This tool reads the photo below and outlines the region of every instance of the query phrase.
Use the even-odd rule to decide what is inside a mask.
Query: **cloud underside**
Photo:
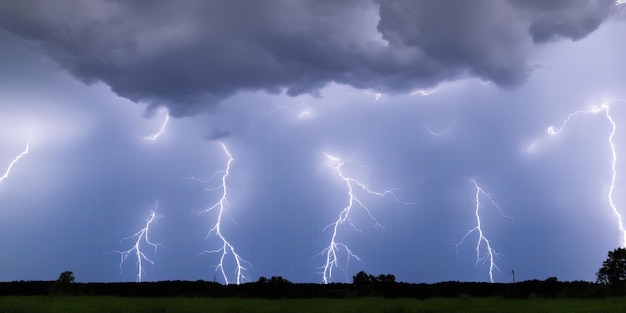
[[[570,0],[536,0],[424,1],[404,0],[382,1],[243,1],[205,1],[201,0],[171,1],[74,1],[16,0],[0,3],[0,27],[20,37],[37,42],[38,47],[65,70],[86,83],[104,82],[118,95],[134,101],[148,103],[151,108],[166,106],[172,116],[183,116],[209,111],[216,103],[240,91],[261,91],[291,95],[314,94],[331,82],[391,93],[433,87],[444,81],[473,77],[507,88],[519,87],[539,64],[532,64],[531,55],[533,47],[562,39],[579,40],[596,30],[610,15],[614,1]]]

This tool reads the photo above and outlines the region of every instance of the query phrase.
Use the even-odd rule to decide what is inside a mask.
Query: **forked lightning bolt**
[[[145,137],[143,137],[145,140],[156,141],[164,132],[170,118],[169,114],[167,114],[158,132],[155,133]]]
[[[468,236],[474,232],[478,232],[478,240],[475,248],[476,254],[476,266],[482,261],[484,263],[489,262],[489,274],[490,282],[493,282],[493,273],[494,269],[500,271],[496,263],[496,258],[502,256],[495,250],[493,248],[490,241],[486,236],[483,230],[480,212],[481,205],[480,200],[481,195],[486,197],[491,203],[491,205],[499,210],[501,215],[508,218],[503,212],[502,208],[493,200],[489,193],[485,192],[474,179],[470,179],[470,182],[474,185],[475,195],[475,208],[476,226],[468,231],[464,236],[460,242],[456,244],[457,249],[461,245],[462,245]],[[481,252],[484,250],[484,254]]]
[[[250,263],[243,259],[236,251],[235,247],[227,240],[222,231],[222,221],[228,200],[228,193],[229,189],[227,183],[228,178],[230,174],[231,165],[234,160],[224,143],[219,142],[228,159],[225,169],[217,172],[208,181],[204,181],[193,178],[190,178],[202,182],[209,182],[217,176],[221,175],[221,186],[207,190],[212,191],[220,190],[221,194],[220,199],[214,204],[198,214],[207,213],[217,209],[217,219],[214,225],[209,231],[206,237],[208,238],[213,232],[221,242],[221,247],[213,250],[207,250],[201,253],[216,253],[220,254],[219,262],[216,267],[216,272],[219,271],[224,279],[225,284],[230,284],[229,276],[226,269],[226,263],[229,258],[235,263],[234,273],[235,277],[233,282],[240,284],[248,279],[244,274],[247,269],[244,265]]]
[[[625,101],[621,99],[612,99],[598,106],[593,106],[586,110],[578,110],[568,115],[568,116],[557,130],[552,126],[547,129],[548,134],[553,135],[559,135],[572,119],[578,115],[583,114],[596,114],[602,112],[604,113],[611,127],[611,131],[608,137],[608,141],[611,152],[611,170],[612,174],[608,194],[608,201],[612,211],[616,217],[619,230],[621,233],[622,247],[626,247],[626,228],[625,228],[622,215],[614,202],[614,194],[617,177],[617,172],[616,168],[617,158],[616,146],[614,142],[614,138],[617,128],[616,124],[610,112],[610,104],[616,101]]]
[[[345,274],[350,259],[352,258],[361,261],[358,255],[354,254],[346,244],[338,241],[337,237],[338,229],[346,222],[350,224],[354,230],[359,231],[351,219],[350,214],[353,208],[357,206],[361,208],[366,212],[373,222],[375,227],[383,227],[372,214],[368,208],[355,194],[355,189],[359,189],[368,194],[383,197],[391,194],[397,201],[407,205],[413,203],[406,203],[399,200],[393,192],[393,189],[380,192],[372,191],[363,183],[354,178],[345,175],[342,168],[348,161],[344,161],[327,153],[324,153],[330,162],[332,167],[340,179],[344,181],[347,189],[348,201],[347,205],[341,210],[336,221],[328,225],[324,230],[332,229],[332,233],[329,245],[317,255],[319,255],[325,258],[325,264],[321,267],[323,282],[326,284],[332,282],[333,272],[336,269],[342,270]],[[346,262],[345,269],[340,262],[340,255],[343,250],[346,256]]]
[[[146,222],[145,227],[130,236],[121,240],[124,241],[129,239],[136,238],[136,240],[132,248],[124,251],[113,251],[120,254],[120,274],[122,271],[122,267],[129,255],[134,254],[137,260],[137,282],[141,282],[143,277],[143,260],[153,265],[155,264],[141,249],[142,241],[154,248],[154,252],[156,253],[158,245],[150,241],[149,236],[149,232],[151,224],[161,217],[155,213],[158,206],[158,201],[154,209],[151,213],[150,218]]]
[[[24,150],[11,161],[5,172],[1,177],[0,175],[0,183],[8,177],[12,169],[17,162],[24,156],[29,153],[29,149],[31,141],[30,137],[29,139]]]

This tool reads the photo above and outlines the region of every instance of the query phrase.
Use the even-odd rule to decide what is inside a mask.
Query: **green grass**
[[[206,298],[134,298],[99,296],[53,297],[34,296],[30,297],[10,296],[0,298],[0,313],[58,313],[127,313],[144,312],[148,313],[173,312],[198,313],[202,312],[213,313],[268,313],[272,312],[299,313],[320,313],[324,312],[343,313],[365,313],[369,312],[392,313],[425,312],[492,312],[496,313],[519,312],[557,313],[562,312],[596,312],[601,313],[624,312],[626,308],[626,297],[599,299],[504,299],[495,297],[487,298],[460,297],[456,298],[433,298],[424,300],[404,299],[363,298],[353,299],[284,299],[278,300],[227,298],[218,299]]]

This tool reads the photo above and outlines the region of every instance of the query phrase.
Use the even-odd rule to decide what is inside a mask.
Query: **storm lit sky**
[[[510,282],[512,269],[517,279],[593,280],[608,251],[625,244],[617,213],[626,215],[626,101],[626,56],[626,6],[609,1],[574,0],[444,1],[272,1],[83,1],[7,0],[0,5],[0,281],[56,279],[62,271],[71,270],[80,282],[136,281],[138,272],[135,243],[150,261],[142,260],[141,281],[177,280],[256,281],[259,277],[281,276],[293,282],[351,282],[353,275],[362,270],[375,275],[391,273],[404,282],[490,281],[490,249],[494,256],[493,282]],[[225,240],[234,248],[246,268],[238,275],[236,260]],[[149,224],[148,242],[141,231],[154,212],[157,218]],[[549,127],[564,128],[557,136],[547,133]],[[478,216],[474,181],[480,186]],[[130,251],[120,268],[121,252]]]

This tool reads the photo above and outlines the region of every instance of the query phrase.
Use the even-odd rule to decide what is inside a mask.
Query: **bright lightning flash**
[[[480,199],[481,195],[485,196],[491,203],[493,207],[497,208],[500,212],[501,215],[508,218],[503,212],[501,208],[492,198],[489,193],[485,192],[474,179],[470,179],[470,182],[474,185],[475,193],[475,208],[476,226],[468,231],[464,236],[460,242],[456,244],[457,248],[464,243],[465,240],[471,233],[478,232],[478,239],[475,250],[476,252],[476,266],[482,261],[483,264],[487,262],[489,263],[489,274],[490,282],[493,282],[493,273],[494,269],[500,271],[500,270],[496,264],[496,258],[502,257],[497,251],[493,249],[490,240],[486,237],[482,228],[482,223],[480,213],[481,204]],[[485,251],[484,255],[481,251]]]
[[[350,259],[353,258],[362,262],[362,260],[355,254],[351,250],[346,244],[337,241],[337,233],[340,226],[347,222],[357,231],[359,231],[351,219],[350,214],[353,208],[357,206],[363,209],[368,215],[374,223],[374,227],[383,227],[371,213],[367,206],[355,195],[355,189],[360,189],[368,194],[383,197],[391,194],[396,200],[403,204],[408,205],[413,203],[406,203],[399,200],[393,193],[394,189],[378,192],[370,190],[365,184],[343,173],[342,168],[348,161],[344,161],[327,153],[324,153],[332,165],[331,166],[339,177],[344,181],[347,189],[348,203],[341,211],[336,221],[328,225],[324,230],[332,228],[332,233],[329,245],[317,255],[325,257],[325,263],[322,267],[323,283],[327,284],[331,282],[334,268],[341,270],[345,273]],[[339,259],[342,249],[347,256],[345,269],[341,265]]]
[[[150,218],[146,222],[145,227],[141,229],[135,233],[131,236],[122,239],[122,241],[129,239],[136,238],[136,240],[132,248],[128,250],[122,251],[113,251],[120,254],[120,274],[122,271],[122,267],[124,263],[130,254],[135,254],[137,261],[137,282],[141,282],[143,274],[143,262],[144,260],[153,265],[156,264],[151,259],[147,257],[141,249],[141,245],[142,241],[143,241],[154,248],[155,253],[159,244],[156,244],[150,241],[149,237],[149,233],[150,225],[157,219],[161,217],[155,213],[158,206],[158,201],[154,209],[151,213]]]
[[[608,137],[608,141],[611,151],[611,167],[612,175],[609,188],[608,197],[609,204],[616,218],[619,229],[622,235],[621,238],[622,241],[621,246],[626,248],[626,228],[625,228],[622,215],[615,204],[613,197],[617,176],[616,166],[617,158],[616,146],[614,142],[614,137],[617,127],[615,122],[610,112],[610,108],[609,104],[615,101],[625,101],[621,99],[612,99],[598,106],[593,106],[586,110],[578,110],[568,115],[568,116],[557,130],[552,126],[548,127],[547,132],[551,135],[557,135],[561,133],[563,129],[567,126],[570,120],[576,116],[582,114],[588,114],[590,113],[595,114],[603,112],[611,126],[611,131]]]
[[[158,132],[155,133],[145,137],[143,137],[143,139],[153,141],[155,141],[164,133],[166,125],[168,124],[170,118],[169,114],[167,114]]]
[[[224,143],[219,142],[228,159],[225,169],[217,172],[208,181],[204,181],[193,178],[190,178],[202,182],[209,182],[216,176],[221,175],[221,186],[207,190],[212,191],[221,190],[221,198],[214,204],[198,214],[207,213],[217,209],[217,219],[214,225],[206,236],[208,238],[214,232],[221,242],[221,247],[213,250],[207,250],[201,253],[216,253],[220,254],[220,260],[215,270],[220,272],[226,284],[231,284],[225,266],[227,259],[232,259],[235,265],[235,277],[234,282],[238,285],[247,280],[247,278],[243,273],[248,269],[243,265],[251,264],[239,256],[235,248],[226,238],[222,232],[222,221],[228,200],[228,193],[229,189],[227,183],[230,172],[231,164],[234,160]]]
[[[31,137],[29,139],[24,150],[11,161],[8,167],[5,172],[1,177],[0,175],[0,183],[8,177],[11,171],[14,166],[21,158],[27,154],[28,154],[31,141]]]
[[[417,95],[428,96],[434,93],[437,90],[434,88],[430,88],[432,89],[422,89],[414,91],[409,94],[411,96]]]

